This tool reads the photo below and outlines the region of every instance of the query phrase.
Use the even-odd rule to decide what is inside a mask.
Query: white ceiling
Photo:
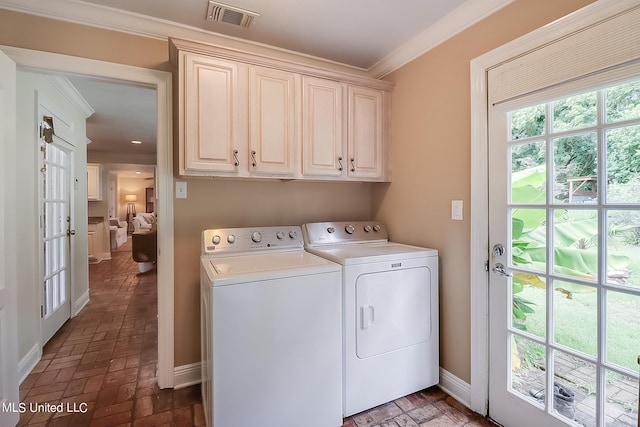
[[[257,13],[260,15],[248,29],[225,23],[206,20],[208,0],[136,0],[85,0],[85,2],[135,13],[188,26],[307,54],[366,69],[381,60],[407,41],[438,21],[466,0],[420,0],[393,2],[386,0],[325,0],[321,1],[301,0],[221,0],[223,4]]]
[[[174,37],[222,43],[226,40],[242,40],[297,52],[335,62],[364,71],[375,77],[383,76],[514,0],[407,0],[400,2],[377,0],[268,0],[222,0],[224,4],[254,12],[260,15],[248,29],[225,23],[207,21],[206,14],[209,0],[0,0],[0,8],[12,10],[162,39]],[[121,83],[71,76],[69,80],[96,112],[87,122],[87,137],[93,141],[88,147],[89,151],[132,153],[155,153],[156,115],[155,90]],[[142,140],[144,144],[136,146],[130,143],[132,139]]]

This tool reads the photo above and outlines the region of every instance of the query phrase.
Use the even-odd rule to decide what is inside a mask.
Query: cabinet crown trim
[[[216,45],[174,38],[169,38],[169,57],[171,64],[175,67],[179,66],[178,52],[185,52],[203,55],[260,66],[267,67],[300,74],[334,80],[342,82],[361,85],[391,92],[396,84],[391,82],[331,68],[332,63],[327,62],[327,69],[303,62],[304,57],[301,57],[299,62],[281,58],[277,58],[255,53],[233,49]]]

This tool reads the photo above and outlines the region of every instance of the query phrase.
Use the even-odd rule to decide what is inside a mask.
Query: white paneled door
[[[638,426],[638,359],[640,352],[640,205],[640,67],[628,73],[594,79],[592,85],[564,85],[530,97],[492,106],[489,117],[490,141],[489,175],[490,179],[490,347],[491,357],[490,416],[505,425],[538,426],[582,425],[601,426]]]
[[[15,166],[10,164],[15,155],[10,148],[15,146],[15,110],[16,64],[0,51],[0,198],[4,206],[0,210],[0,426],[14,426],[19,421],[18,362],[17,321],[15,249],[15,236],[10,236],[11,230],[15,230],[16,224],[15,210],[11,213],[12,206],[15,202],[15,195],[11,189],[15,184],[11,171],[15,172]]]
[[[47,137],[47,127],[62,128],[62,121],[55,120],[55,116],[41,103],[39,117],[43,120],[40,124],[41,131],[40,146],[41,161],[40,165],[41,189],[41,198],[40,227],[41,235],[43,299],[41,308],[42,326],[42,344],[46,343],[70,316],[70,280],[72,271],[70,264],[70,244],[75,232],[72,228],[71,215],[71,168],[72,146],[55,135]]]

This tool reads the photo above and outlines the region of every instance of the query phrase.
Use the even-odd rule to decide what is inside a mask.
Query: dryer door
[[[430,270],[425,267],[361,274],[356,281],[356,353],[358,358],[363,359],[428,341],[432,333],[431,310],[431,289]]]

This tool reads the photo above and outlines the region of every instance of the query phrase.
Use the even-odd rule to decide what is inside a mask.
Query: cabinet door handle
[[[342,156],[338,156],[339,167],[338,169],[339,171],[343,171],[343,167],[342,162],[343,158]]]
[[[238,150],[234,150],[233,152],[234,162],[234,166],[239,166]]]
[[[353,158],[350,159],[351,163],[351,172],[355,172],[355,159]]]
[[[252,165],[254,168],[257,167],[256,155],[256,151],[254,150],[252,150],[251,153],[252,161]]]

